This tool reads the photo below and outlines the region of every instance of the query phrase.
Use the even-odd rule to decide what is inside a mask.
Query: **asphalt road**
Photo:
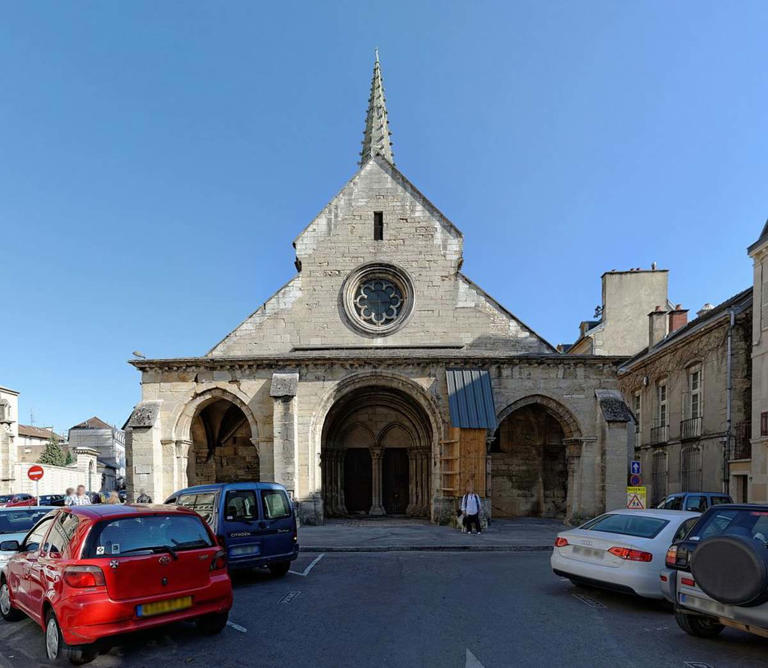
[[[663,605],[578,587],[551,574],[548,553],[461,553],[399,552],[391,553],[332,553],[315,562],[317,555],[303,554],[293,567],[299,573],[312,566],[305,576],[292,573],[277,581],[262,573],[236,577],[235,605],[229,618],[234,625],[215,638],[198,637],[193,626],[180,625],[127,640],[89,664],[96,668],[115,666],[147,667],[312,666],[424,666],[488,668],[500,666],[712,666],[768,666],[768,640],[728,629],[716,640],[701,640],[684,635]],[[27,620],[13,624],[0,622],[0,666],[29,667],[45,664],[41,631]]]

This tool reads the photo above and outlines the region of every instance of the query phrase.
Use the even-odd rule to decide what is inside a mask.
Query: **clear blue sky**
[[[717,303],[751,283],[751,267],[744,248],[756,239],[768,213],[768,10],[767,2],[446,2],[286,2],[100,1],[3,2],[0,8],[0,384],[21,391],[21,421],[66,428],[92,415],[121,424],[140,396],[139,373],[125,363],[134,349],[153,357],[202,355],[294,274],[291,241],[356,170],[375,45],[381,53],[397,165],[465,234],[465,273],[552,343],[571,341],[600,300],[600,273],[656,263],[670,269],[670,298],[695,311],[706,301]]]

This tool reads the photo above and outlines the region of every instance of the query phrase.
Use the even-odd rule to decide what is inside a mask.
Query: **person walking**
[[[66,488],[64,503],[65,506],[71,506],[75,505],[75,492],[74,488]]]
[[[468,484],[466,492],[462,499],[460,508],[464,516],[464,525],[468,533],[481,534],[481,529],[479,517],[481,506],[480,497],[474,493],[472,486]],[[473,524],[477,530],[472,530]]]
[[[73,499],[73,503],[71,505],[79,506],[82,505],[88,505],[92,504],[92,501],[88,494],[86,494],[85,487],[84,485],[78,485],[76,495]]]

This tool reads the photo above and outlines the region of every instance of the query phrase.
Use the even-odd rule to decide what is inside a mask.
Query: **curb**
[[[552,550],[552,546],[548,545],[490,546],[477,545],[437,546],[405,546],[300,546],[300,553],[318,553],[322,552],[329,553],[333,552],[340,553],[347,552],[351,553],[378,552],[504,552],[547,552]]]

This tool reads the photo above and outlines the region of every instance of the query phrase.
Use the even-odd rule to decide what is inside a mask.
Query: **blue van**
[[[207,521],[221,545],[227,549],[229,570],[257,567],[268,567],[274,576],[283,576],[289,571],[291,561],[297,558],[299,549],[295,511],[284,487],[276,483],[258,482],[241,482],[237,483],[217,483],[194,486],[175,492],[164,502],[193,509]]]

